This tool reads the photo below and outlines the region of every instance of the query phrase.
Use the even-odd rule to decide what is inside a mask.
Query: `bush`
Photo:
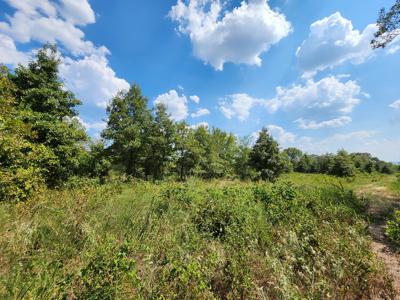
[[[388,221],[387,223],[386,230],[386,234],[390,240],[396,248],[400,248],[400,211],[396,211],[393,219]]]

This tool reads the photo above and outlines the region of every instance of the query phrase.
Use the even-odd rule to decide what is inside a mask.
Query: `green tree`
[[[341,177],[351,177],[355,175],[355,168],[353,162],[350,157],[348,153],[344,150],[340,150],[334,158],[332,168],[330,173],[333,175]]]
[[[155,117],[153,122],[150,127],[149,135],[147,136],[147,140],[150,146],[149,152],[146,158],[145,165],[145,173],[152,176],[153,180],[158,180],[163,179],[173,160],[173,156],[175,149],[176,130],[174,122],[170,120],[169,116],[164,105],[161,104],[156,106],[155,111]]]
[[[250,156],[250,163],[253,168],[258,172],[259,176],[262,180],[267,180],[272,181],[276,180],[283,171],[284,167],[280,157],[279,146],[277,142],[269,135],[268,131],[265,127],[260,133],[257,141],[253,147]]]
[[[391,8],[388,12],[383,8],[381,9],[378,20],[377,19],[378,30],[375,34],[375,38],[371,42],[373,49],[381,48],[385,47],[397,37],[400,33],[400,0],[396,0],[395,4]]]
[[[0,67],[0,167],[0,201],[5,200],[10,200],[19,201],[28,199],[42,186],[47,170],[43,167],[55,163],[57,159],[53,153],[43,145],[31,143],[30,138],[33,134],[31,125],[24,122],[26,112],[19,109],[15,98],[16,86],[9,80],[10,74],[6,67]]]
[[[254,177],[255,176],[255,172],[251,165],[250,164],[250,158],[251,150],[250,143],[251,145],[250,136],[242,138],[239,142],[238,149],[235,160],[235,171],[238,177],[243,180],[246,179],[250,179]]]
[[[148,100],[142,94],[140,89],[137,85],[133,85],[128,91],[121,91],[117,96],[113,98],[111,103],[107,108],[108,121],[106,129],[102,133],[102,137],[110,141],[112,144],[110,148],[114,162],[121,164],[127,174],[136,177],[145,177],[145,162],[150,150],[151,145],[149,142],[149,137],[153,120],[151,113],[147,106]]]
[[[195,170],[199,163],[201,155],[201,149],[199,143],[195,137],[194,130],[188,127],[188,126],[185,122],[181,122],[176,125],[176,157],[176,171],[181,181],[185,180],[188,175],[193,175]]]
[[[48,160],[42,164],[41,168],[45,169],[45,179],[47,184],[52,187],[60,185],[71,176],[75,174],[79,168],[79,160],[78,158],[84,149],[83,145],[87,140],[87,135],[78,122],[74,119],[77,115],[75,108],[80,103],[70,91],[66,90],[62,82],[58,77],[58,69],[60,62],[58,56],[56,46],[46,45],[36,54],[36,59],[32,61],[26,66],[21,65],[17,67],[14,74],[10,76],[11,80],[15,86],[15,97],[18,110],[23,112],[21,119],[23,123],[29,125],[31,132],[25,136],[28,141],[36,145],[40,145],[44,147],[55,156],[56,160]]]
[[[302,156],[303,156],[303,152],[297,148],[291,147],[286,149],[282,152],[284,153],[288,156],[292,165],[294,169],[296,169],[298,164],[299,163]]]

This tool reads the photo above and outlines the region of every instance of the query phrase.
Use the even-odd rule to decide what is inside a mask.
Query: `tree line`
[[[367,153],[357,153],[349,154],[343,149],[336,154],[314,155],[306,154],[295,148],[289,148],[281,151],[278,144],[265,128],[261,131],[255,144],[249,137],[239,139],[233,134],[220,129],[201,126],[194,128],[183,122],[173,122],[168,114],[165,106],[159,105],[149,109],[148,99],[143,96],[139,86],[133,84],[129,90],[120,92],[112,99],[107,109],[107,126],[101,133],[101,140],[91,141],[79,121],[76,107],[81,103],[72,92],[66,90],[58,75],[59,61],[56,46],[45,45],[27,66],[20,65],[12,72],[3,66],[0,70],[0,199],[26,200],[43,186],[54,188],[61,187],[72,178],[89,177],[105,181],[111,172],[125,175],[130,178],[149,180],[160,180],[171,178],[182,181],[193,176],[205,179],[232,178],[274,181],[280,174],[287,172],[324,173],[339,176],[353,176],[356,171],[390,173],[397,171],[397,166],[380,160]]]

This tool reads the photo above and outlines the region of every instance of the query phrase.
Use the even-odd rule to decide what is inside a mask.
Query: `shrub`
[[[388,221],[387,223],[386,230],[386,234],[395,247],[400,248],[400,211],[396,211],[393,219]]]

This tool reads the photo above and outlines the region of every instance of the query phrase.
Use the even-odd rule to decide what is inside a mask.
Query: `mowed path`
[[[369,231],[372,239],[371,245],[371,249],[384,264],[388,273],[392,276],[394,285],[397,292],[397,299],[400,299],[400,254],[395,252],[390,246],[390,244],[385,234],[385,228],[387,215],[391,213],[394,210],[400,210],[400,197],[394,195],[389,191],[387,187],[371,184],[361,188],[357,193],[358,195],[366,197],[371,200],[369,205],[368,212],[371,218],[371,223],[369,227]]]

